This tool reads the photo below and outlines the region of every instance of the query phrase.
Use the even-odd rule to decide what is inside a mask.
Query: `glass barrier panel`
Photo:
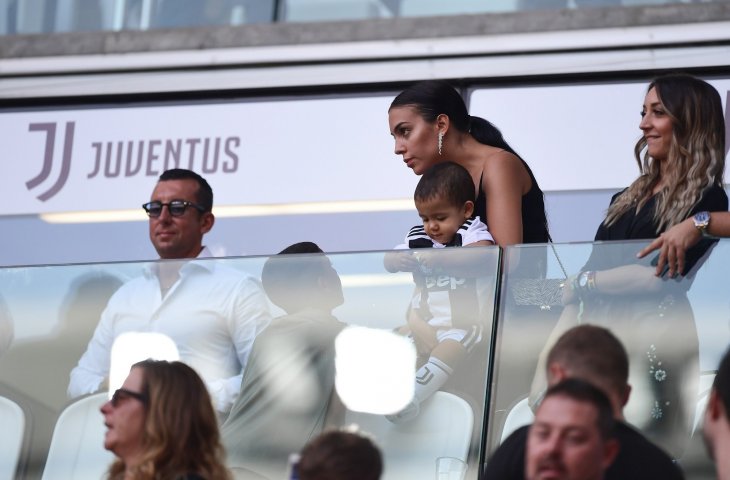
[[[730,254],[730,241],[722,240],[714,244],[706,240],[688,254],[690,259],[685,275],[672,278],[655,276],[657,253],[638,260],[636,255],[648,242],[599,242],[592,244],[567,244],[509,247],[504,252],[504,274],[501,289],[488,420],[489,430],[486,448],[489,456],[515,430],[532,422],[534,409],[548,385],[546,355],[561,334],[578,325],[593,324],[607,328],[621,341],[628,353],[630,396],[623,410],[626,422],[662,448],[684,469],[687,478],[713,478],[712,464],[704,449],[701,430],[704,407],[720,358],[730,343],[729,308],[725,278]],[[542,249],[547,251],[547,279],[516,274],[523,265],[522,259]],[[620,401],[614,401],[615,408],[620,409]]]
[[[229,464],[237,478],[287,478],[290,456],[324,428],[355,424],[373,436],[383,452],[386,479],[435,478],[438,457],[455,457],[469,468],[464,478],[476,479],[482,459],[488,364],[500,254],[497,247],[412,251],[292,255],[175,261],[0,268],[0,415],[8,433],[0,443],[0,469],[7,468],[12,478],[101,478],[115,457],[104,446],[117,449],[120,433],[108,402],[111,393],[121,386],[135,393],[126,377],[131,364],[147,358],[180,359],[195,369],[207,386],[216,409]],[[116,403],[136,401],[122,391]],[[155,403],[152,395],[143,402]]]

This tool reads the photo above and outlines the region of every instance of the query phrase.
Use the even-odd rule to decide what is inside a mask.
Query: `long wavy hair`
[[[641,174],[616,200],[609,208],[604,223],[609,226],[616,222],[624,213],[633,209],[638,212],[652,196],[652,189],[662,181],[664,186],[657,194],[654,223],[657,227],[657,234],[687,218],[691,210],[700,199],[704,190],[712,186],[722,186],[725,157],[725,127],[720,96],[716,89],[704,81],[686,74],[672,74],[659,77],[650,83],[647,92],[655,88],[659,100],[672,122],[672,137],[662,178],[660,163],[648,155],[646,139],[642,137],[633,149]]]
[[[210,480],[231,480],[232,476],[224,464],[224,450],[221,443],[217,420],[209,394],[204,383],[193,369],[181,362],[145,360],[132,366],[143,370],[143,392],[149,400],[147,408],[142,441],[145,454],[140,464],[133,473],[135,480],[173,479],[189,474],[196,474]],[[124,478],[126,466],[118,458],[109,468],[108,479],[115,480]]]

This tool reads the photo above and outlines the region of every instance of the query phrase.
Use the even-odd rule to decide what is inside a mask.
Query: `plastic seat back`
[[[71,404],[63,410],[58,419],[54,430],[43,476],[43,480],[53,480],[58,479],[77,480],[102,479],[115,456],[103,448],[104,437],[106,430],[100,410],[101,406],[108,400],[108,393],[98,393],[83,398]]]
[[[384,416],[353,412],[347,412],[346,419],[348,424],[357,424],[361,430],[374,436],[377,444],[381,447],[385,466],[383,480],[392,480],[429,479],[435,477],[437,457],[453,457],[466,461],[468,456],[474,425],[474,416],[472,408],[467,401],[451,393],[438,391],[421,405],[420,414],[413,420],[398,424],[391,423]]]
[[[16,472],[23,445],[26,425],[25,414],[21,407],[11,400],[4,397],[0,397],[0,424],[2,427],[2,433],[0,436],[0,479],[11,479],[16,478]]]

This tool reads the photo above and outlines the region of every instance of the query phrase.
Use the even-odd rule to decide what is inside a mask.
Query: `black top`
[[[524,160],[520,159],[527,170],[531,180],[532,187],[522,198],[521,210],[522,210],[523,243],[548,243],[549,237],[544,202],[544,195],[529,167]],[[475,215],[479,216],[483,222],[485,222],[489,229],[489,224],[486,212],[486,197],[483,190],[481,176],[480,178],[479,189],[475,204]]]
[[[610,226],[601,223],[595,235],[595,241],[645,239],[654,239],[661,233],[658,229],[653,217],[656,204],[656,197],[652,196],[637,213],[634,209],[628,210]],[[710,186],[703,193],[699,201],[690,211],[690,216],[701,211],[728,211],[728,198],[723,188],[719,186]],[[614,258],[606,249],[598,253],[594,247],[593,254],[584,269],[597,270],[615,267],[626,263],[626,259],[636,260],[632,255],[627,255],[620,259]],[[692,268],[714,242],[708,239],[704,239],[687,251],[686,259],[685,274],[689,272]],[[611,204],[625,191],[625,189],[612,197]]]
[[[664,451],[646,439],[640,432],[623,422],[616,421],[614,434],[620,445],[619,453],[613,463],[606,472],[604,480],[680,480],[685,478],[681,470]],[[484,479],[489,480],[523,480],[527,439],[529,427],[525,426],[512,433],[499,447],[488,461]]]
[[[531,179],[531,189],[522,197],[521,208],[523,237],[522,244],[539,243],[546,243],[550,241],[544,203],[544,195],[528,165],[520,158]],[[511,278],[545,278],[547,270],[547,250],[543,247],[521,248],[519,265],[510,267]],[[486,213],[486,196],[483,189],[481,177],[475,205],[475,214],[485,223],[490,226]]]

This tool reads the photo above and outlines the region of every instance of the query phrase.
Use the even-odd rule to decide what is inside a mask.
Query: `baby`
[[[482,337],[478,319],[479,303],[474,279],[454,277],[442,271],[439,264],[451,259],[446,266],[456,267],[452,256],[430,255],[426,252],[396,252],[387,253],[384,260],[385,267],[389,272],[412,271],[416,287],[408,312],[407,325],[399,330],[413,338],[420,356],[429,356],[418,370],[413,401],[401,411],[388,417],[390,421],[399,422],[413,418],[419,413],[419,404],[443,386],[467,353]],[[456,246],[485,246],[494,244],[493,238],[479,217],[474,217],[475,188],[468,170],[455,163],[445,162],[436,165],[424,173],[416,188],[414,195],[415,206],[424,223],[409,230],[405,243],[395,249],[442,248]]]

